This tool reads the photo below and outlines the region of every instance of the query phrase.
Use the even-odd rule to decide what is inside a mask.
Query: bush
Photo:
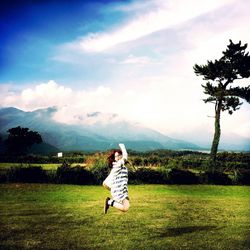
[[[214,172],[212,171],[216,169],[217,172],[223,172],[221,171],[225,168],[223,167],[224,163],[222,162],[216,161],[216,165],[214,165],[214,163],[210,160],[212,159],[205,159],[207,160],[203,160],[201,164],[201,169],[205,172]]]
[[[136,157],[132,160],[132,164],[136,166],[144,165],[143,164],[143,159],[140,157]]]
[[[155,166],[162,164],[161,163],[161,159],[157,156],[150,156],[148,159],[148,164]]]
[[[48,183],[57,183],[57,170],[46,170],[47,177]]]
[[[129,182],[135,184],[143,183],[148,184],[161,184],[165,182],[164,178],[164,174],[161,172],[153,169],[145,168],[141,168],[135,171],[129,171]]]
[[[93,175],[95,180],[95,183],[100,184],[105,180],[109,173],[111,169],[108,167],[106,157],[102,155],[94,155],[93,157],[89,159],[88,165],[90,165],[90,171]]]
[[[173,169],[182,168],[182,162],[179,160],[172,159],[168,161],[168,165],[166,167],[169,169]]]
[[[225,165],[225,170],[228,171],[233,171],[237,169],[247,169],[249,168],[247,163],[235,162],[226,162]]]
[[[63,162],[62,166],[58,167],[56,173],[56,179],[58,183],[71,184],[94,184],[94,178],[93,174],[89,171],[80,166],[70,167],[71,166]]]
[[[46,171],[41,168],[43,167],[39,166],[35,166],[37,167],[11,167],[6,173],[7,181],[10,182],[19,182],[36,183],[40,183],[47,182],[47,178]]]
[[[90,170],[94,177],[95,181],[95,183],[100,184],[105,180],[109,173],[111,169],[106,165],[96,165],[92,167],[91,170]]]
[[[5,173],[0,173],[0,183],[5,183],[7,181],[7,177]]]
[[[235,171],[235,183],[238,184],[246,185],[250,185],[250,170],[248,169],[244,169],[246,170],[242,170],[238,171],[240,170]]]
[[[209,184],[224,185],[230,185],[232,184],[232,180],[230,179],[228,175],[222,172],[217,171],[211,172],[208,171],[200,175],[201,181],[203,183]]]
[[[200,169],[202,165],[202,161],[201,159],[197,159],[193,158],[195,159],[187,159],[183,160],[182,164],[182,168],[189,168],[196,169]]]
[[[172,184],[195,184],[199,183],[199,178],[193,173],[187,170],[185,170],[173,168],[167,174],[167,183]]]

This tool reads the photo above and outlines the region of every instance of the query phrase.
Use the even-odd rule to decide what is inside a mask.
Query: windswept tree
[[[23,128],[19,126],[18,127],[12,128],[8,130],[9,136],[8,134],[8,138],[5,141],[6,146],[6,150],[8,154],[22,155],[27,153],[28,149],[33,145],[42,143],[42,139],[41,135],[37,132],[31,131],[29,131],[29,128]]]
[[[241,41],[234,43],[230,40],[230,43],[227,47],[226,51],[222,51],[223,55],[219,60],[211,61],[207,61],[207,65],[199,65],[195,64],[194,69],[195,74],[199,76],[203,76],[203,80],[207,83],[201,86],[204,88],[204,93],[208,95],[208,98],[203,100],[206,103],[213,103],[215,107],[215,127],[214,136],[211,148],[211,158],[212,168],[214,168],[216,164],[216,157],[221,133],[220,122],[221,112],[226,111],[231,115],[235,111],[239,109],[242,104],[241,100],[244,100],[250,103],[250,85],[246,87],[233,86],[231,85],[237,81],[238,85],[244,82],[242,80],[250,77],[250,57],[248,52],[246,52],[247,44],[241,46]]]

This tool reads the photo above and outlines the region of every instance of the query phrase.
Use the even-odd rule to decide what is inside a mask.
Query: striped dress
[[[111,192],[112,198],[116,201],[121,203],[123,200],[127,198],[128,200],[128,170],[126,166],[125,167],[125,162],[124,158],[114,163],[113,162],[113,167],[111,171],[112,181],[111,188]]]

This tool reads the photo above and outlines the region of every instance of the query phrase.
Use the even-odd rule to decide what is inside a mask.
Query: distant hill
[[[160,149],[169,149],[178,150],[185,149],[198,150],[200,147],[190,142],[171,138],[156,131],[137,124],[132,124],[119,118],[114,114],[107,115],[99,112],[92,113],[85,116],[89,119],[95,119],[90,123],[85,123],[83,117],[80,125],[70,125],[57,122],[53,120],[53,116],[57,110],[56,108],[39,109],[32,112],[26,112],[12,107],[0,109],[0,134],[6,134],[8,129],[18,126],[26,127],[41,134],[44,141],[47,145],[40,146],[40,151],[44,146],[44,150],[51,151],[60,150],[64,151],[83,150],[87,151],[104,150],[117,147],[118,142],[124,142],[129,149],[141,151]]]

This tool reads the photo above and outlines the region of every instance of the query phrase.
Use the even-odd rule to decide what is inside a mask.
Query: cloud
[[[60,85],[51,79],[49,82],[36,85],[32,87],[26,88],[20,91],[12,91],[11,86],[7,88],[1,100],[1,106],[3,107],[12,106],[20,108],[27,111],[55,106],[60,107],[64,107],[71,106],[72,108],[77,107],[80,109],[93,107],[93,109],[97,108],[103,104],[103,99],[110,95],[111,91],[110,89],[106,87],[100,86],[95,89],[86,90],[82,90],[76,91],[68,87]]]
[[[156,1],[157,9],[153,11],[148,10],[146,14],[137,16],[133,20],[122,26],[113,31],[102,33],[91,33],[83,37],[77,41],[72,43],[74,46],[79,47],[83,50],[91,52],[100,52],[122,43],[124,43],[135,40],[153,33],[182,23],[205,13],[221,7],[226,4],[230,3],[234,0],[227,0],[219,1],[213,0],[207,1],[191,0],[193,1],[177,0],[167,1],[169,2],[160,1]]]
[[[106,11],[113,12],[127,12],[129,13],[134,12],[138,12],[145,11],[149,9],[151,9],[157,7],[157,3],[159,4],[160,1],[158,0],[139,1],[138,0],[133,2],[132,2],[129,4],[125,3],[127,4],[118,3],[117,5],[116,3],[112,5],[107,7],[106,10]]]
[[[72,94],[72,90],[63,86],[59,86],[56,82],[51,80],[47,83],[43,83],[36,86],[35,87],[34,89],[30,88],[23,90],[21,94],[21,98],[25,107],[35,106],[42,107],[45,105],[53,106],[57,104],[59,105],[63,105],[65,103],[65,99],[68,99]]]
[[[213,120],[207,116],[214,116],[214,109],[213,105],[205,104],[201,100],[203,96],[201,86],[196,82],[192,85],[186,83],[196,79],[189,79],[185,76],[171,77],[165,77],[160,76],[149,78],[138,78],[129,84],[125,85],[121,82],[121,84],[113,87],[101,86],[91,89],[85,89],[75,90],[52,81],[18,91],[13,92],[11,88],[6,88],[5,96],[1,100],[1,107],[12,106],[28,111],[55,106],[58,108],[53,115],[53,119],[59,122],[70,124],[94,124],[98,122],[109,123],[125,120],[136,123],[139,123],[150,128],[155,129],[168,135],[173,135],[196,142],[207,141],[209,137],[213,132]],[[246,104],[237,112],[231,116],[223,113],[221,122],[223,134],[232,132],[245,137],[249,136],[250,128],[249,120],[250,114],[250,109]]]
[[[152,61],[149,57],[143,56],[135,56],[131,54],[125,59],[125,60],[120,63],[129,64],[135,64],[144,65],[152,63]]]

